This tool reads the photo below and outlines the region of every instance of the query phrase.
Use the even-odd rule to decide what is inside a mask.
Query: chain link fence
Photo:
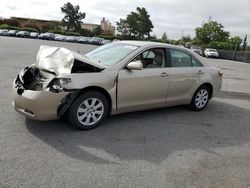
[[[250,51],[241,51],[225,50],[217,50],[219,54],[219,57],[222,59],[232,60],[248,63],[250,63]]]

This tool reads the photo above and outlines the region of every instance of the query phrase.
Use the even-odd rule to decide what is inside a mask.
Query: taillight
[[[222,77],[223,75],[223,71],[221,70],[219,71],[218,72],[219,76]]]

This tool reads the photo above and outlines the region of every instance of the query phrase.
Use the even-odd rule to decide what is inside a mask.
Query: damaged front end
[[[71,78],[61,78],[59,77],[75,73],[95,73],[100,72],[106,68],[97,63],[92,61],[81,55],[64,48],[56,47],[45,46],[41,46],[38,52],[36,64],[33,64],[32,66],[24,68],[17,76],[15,80],[15,86],[17,90],[18,95],[22,95],[25,90],[30,90],[39,91],[47,89],[45,88],[50,88],[50,91],[57,93],[62,90],[64,86],[71,82]]]
[[[40,71],[39,68],[31,66],[23,69],[17,76],[14,83],[15,83],[15,87],[17,88],[17,93],[18,95],[22,95],[25,90],[42,91],[48,83],[55,75],[53,74],[47,73],[43,71]]]
[[[60,105],[66,96],[72,92],[75,88],[71,88],[71,90],[65,89],[72,81],[71,79],[72,75],[84,73],[96,73],[100,72],[106,69],[97,63],[93,62],[81,55],[73,52],[64,48],[44,46],[41,46],[38,53],[36,63],[30,66],[23,69],[17,76],[13,84],[13,89],[12,93],[13,99],[13,105],[15,110],[33,119],[44,120],[48,120],[57,119],[57,112]]]

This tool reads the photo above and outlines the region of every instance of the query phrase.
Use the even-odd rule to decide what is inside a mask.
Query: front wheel
[[[83,94],[78,97],[73,103],[70,108],[68,113],[71,124],[77,128],[85,130],[91,129],[97,126],[101,123],[102,123],[108,114],[109,109],[109,105],[107,100],[105,96],[99,92],[91,91]]]
[[[202,87],[198,88],[193,97],[190,105],[192,109],[196,111],[200,111],[204,109],[206,106],[210,98],[210,93],[211,95],[209,88],[206,86],[200,86]]]

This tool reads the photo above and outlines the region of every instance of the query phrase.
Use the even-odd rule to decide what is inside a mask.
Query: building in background
[[[106,35],[110,35],[114,36],[115,34],[115,27],[113,26],[112,25],[109,21],[105,19],[105,17],[103,17],[103,19],[101,21],[100,25],[96,24],[86,23],[82,23],[81,26],[82,29],[87,29],[91,31],[93,31],[97,26],[101,26],[102,34]]]
[[[82,29],[86,29],[92,31],[98,26],[100,26],[98,24],[84,23],[82,23],[81,26]]]
[[[19,22],[21,27],[29,27],[37,29],[41,31],[48,30],[55,30],[59,28],[63,28],[60,25],[61,21],[53,20],[44,20],[28,18],[16,17],[11,17],[11,19],[16,20]],[[103,18],[100,23],[101,24],[83,23],[81,24],[81,28],[84,29],[86,29],[92,31],[98,26],[100,26],[102,31],[102,34],[105,35],[110,35],[114,36],[115,34],[115,27],[107,20],[106,20],[104,16]]]
[[[22,27],[29,27],[41,30],[43,31],[44,30],[54,30],[58,28],[60,24],[60,21],[54,20],[45,20],[29,18],[15,17],[11,17],[11,19],[16,20],[19,22],[21,28]]]
[[[115,27],[113,26],[112,25],[107,19],[106,21],[104,16],[102,20],[101,19],[101,24],[102,34],[111,35],[113,35],[114,37],[115,33]]]

